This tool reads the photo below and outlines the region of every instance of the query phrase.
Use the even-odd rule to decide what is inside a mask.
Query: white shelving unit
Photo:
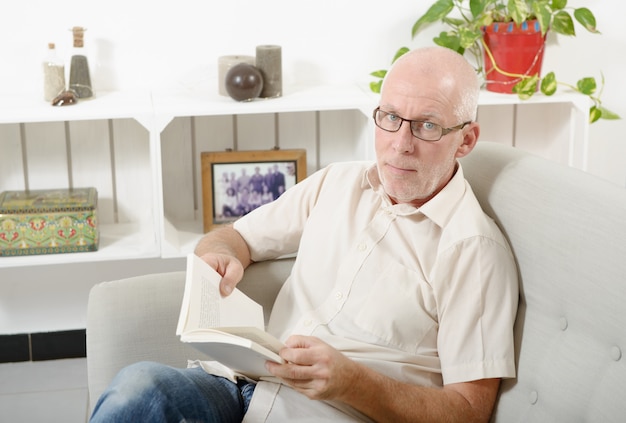
[[[591,103],[587,97],[574,92],[557,94],[548,97],[538,93],[528,100],[520,101],[516,95],[501,94],[484,91],[481,93],[478,120],[481,124],[481,139],[509,144],[546,158],[587,171],[588,161],[589,110]]]
[[[362,111],[369,99],[358,87],[292,87],[280,98],[242,103],[208,92],[181,92],[97,93],[96,97],[71,106],[53,107],[38,98],[12,96],[0,104],[0,139],[5,165],[0,167],[0,191],[88,186],[96,186],[99,196],[98,208],[101,238],[98,251],[89,253],[11,257],[0,257],[0,269],[39,265],[158,258],[184,257],[202,234],[201,184],[199,155],[201,151],[220,151],[230,149],[306,148],[308,153],[307,167],[310,172],[334,160],[365,157],[367,120]]]
[[[175,92],[97,93],[95,98],[72,106],[54,107],[37,98],[6,96],[0,104],[0,146],[3,152],[0,170],[0,191],[92,186],[99,190],[100,250],[90,253],[16,257],[0,257],[0,276],[3,268],[87,262],[117,261],[184,257],[193,247],[202,234],[202,213],[200,152],[208,151],[306,148],[308,174],[334,161],[373,159],[373,127],[370,115],[378,100],[363,87],[343,86],[287,87],[281,98],[239,103],[212,92]],[[588,103],[586,98],[575,94],[560,94],[550,98],[538,95],[522,104],[515,96],[484,92],[481,96],[479,118],[482,128],[481,139],[508,143],[582,169],[586,168]]]
[[[202,234],[202,212],[200,151],[247,150],[267,150],[277,147],[282,149],[303,148],[307,150],[307,174],[335,160],[362,159],[368,156],[369,140],[367,110],[374,107],[371,98],[357,86],[320,86],[316,87],[290,87],[282,97],[238,103],[227,97],[207,92],[170,93],[158,92],[153,94],[156,129],[159,135],[159,166],[163,207],[161,227],[161,249],[163,257],[182,257],[191,251]]]
[[[0,144],[4,163],[0,168],[0,190],[45,189],[90,186],[95,186],[98,191],[98,214],[101,238],[98,251],[89,253],[10,257],[0,257],[0,267],[125,260],[131,258],[151,258],[160,256],[159,238],[154,229],[158,221],[157,202],[154,196],[155,182],[153,172],[155,151],[151,139],[153,123],[153,108],[149,93],[100,93],[97,98],[83,101],[73,106],[53,107],[42,100],[26,97],[5,98],[0,107]]]

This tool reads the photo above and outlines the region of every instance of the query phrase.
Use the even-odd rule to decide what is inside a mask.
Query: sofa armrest
[[[89,295],[87,317],[87,355],[90,408],[94,406],[103,391],[120,369],[135,362],[149,360],[177,367],[185,367],[188,359],[209,359],[194,348],[181,342],[175,333],[184,289],[185,271],[140,276],[121,280],[101,283],[92,288]],[[293,262],[293,258],[256,263],[248,267],[238,287],[264,307],[266,324],[275,298],[291,269]]]

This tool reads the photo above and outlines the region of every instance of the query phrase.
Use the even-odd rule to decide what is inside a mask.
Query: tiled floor
[[[50,423],[84,423],[87,419],[88,396],[87,391],[87,365],[85,357],[80,359],[72,359],[0,364],[0,422],[23,423],[41,422]]]

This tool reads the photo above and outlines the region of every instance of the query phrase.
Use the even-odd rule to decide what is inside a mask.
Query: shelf
[[[479,119],[482,128],[487,129],[484,139],[508,144],[551,160],[583,170],[587,170],[588,158],[589,109],[592,105],[589,98],[574,91],[557,93],[551,96],[537,93],[527,100],[520,100],[517,95],[496,93],[484,90],[480,92],[479,105],[489,112],[482,114],[479,106]],[[496,129],[498,140],[488,137],[489,129]],[[504,115],[510,109],[511,120]],[[508,127],[510,131],[510,139],[505,134]]]
[[[53,254],[18,256],[0,256],[0,268],[46,265],[54,265],[70,263],[80,263],[160,257],[160,251],[153,228],[147,225],[143,227],[137,224],[119,224],[115,225],[101,225],[100,230],[100,239],[98,251],[88,252]]]
[[[353,109],[361,110],[368,115],[375,106],[379,96],[368,91],[367,87],[355,85],[325,85],[323,86],[299,86],[287,87],[282,97],[270,99],[258,99],[248,102],[237,102],[229,97],[219,95],[213,91],[192,90],[186,91],[118,92],[98,92],[92,99],[80,100],[76,105],[55,107],[31,95],[20,96],[14,95],[3,95],[4,100],[0,105],[0,123],[19,123],[131,118],[136,119],[143,123],[155,114],[168,121],[175,117],[244,114],[297,112],[304,111],[346,110]],[[479,99],[479,105],[499,105],[569,103],[586,112],[590,105],[588,97],[573,92],[558,93],[550,97],[539,93],[527,100],[521,101],[517,95],[494,93],[482,89]],[[162,130],[165,125],[161,124],[158,129]]]
[[[524,100],[520,100],[516,94],[504,94],[481,90],[479,98],[479,105],[521,105],[566,103],[570,103],[578,109],[587,113],[591,104],[589,98],[578,93],[574,92],[562,92],[549,96],[539,93],[533,95],[530,99]]]
[[[75,104],[67,106],[53,106],[42,99],[36,98],[32,94],[23,96],[11,95],[3,95],[3,101],[0,105],[0,124],[15,123],[49,122],[132,118],[138,120],[146,129],[150,129],[153,110],[150,92],[97,92],[93,98],[80,100]]]
[[[69,183],[102,187],[101,222],[123,221],[132,223],[102,225],[100,246],[97,252],[16,257],[0,257],[0,268],[134,259],[183,257],[192,251],[202,235],[199,152],[228,149],[236,137],[238,149],[249,149],[278,144],[282,148],[307,148],[307,166],[311,172],[331,161],[373,158],[373,125],[370,112],[378,103],[380,95],[370,92],[368,85],[287,86],[282,97],[238,102],[213,90],[195,90],[136,92],[97,92],[95,97],[70,106],[54,107],[34,95],[4,95],[0,108],[0,135],[7,164],[0,171],[0,190],[15,189],[27,182],[31,187]],[[539,93],[524,102],[515,95],[481,91],[479,99],[481,127],[485,135],[559,161],[569,153],[569,164],[584,169],[586,165],[589,99],[577,93],[559,93],[549,97]],[[110,122],[88,122],[64,127],[57,122],[106,121]],[[229,116],[243,116],[237,120]]]
[[[375,107],[371,97],[356,85],[326,85],[324,86],[301,86],[287,87],[282,97],[267,99],[257,99],[247,102],[238,102],[228,97],[207,91],[199,91],[153,92],[153,99],[154,113],[157,117],[157,130],[161,131],[174,117],[195,116],[242,115],[247,114],[274,113],[337,110],[368,110]]]
[[[162,245],[162,257],[167,258],[184,257],[188,254],[193,252],[197,243],[203,235],[202,227],[203,223],[201,219],[190,221],[184,221],[172,223],[169,219],[164,219],[164,231]]]
[[[11,94],[3,95],[3,101],[0,105],[0,124],[15,123],[50,122],[87,120],[132,118],[138,121],[147,129],[151,129],[151,119],[155,116],[159,116],[158,131],[162,130],[173,117],[293,112],[317,110],[322,111],[326,110],[369,109],[372,99],[357,86],[329,85],[325,86],[301,86],[287,87],[284,95],[278,98],[266,99],[258,99],[248,102],[237,102],[229,97],[219,95],[212,91],[193,90],[185,91],[123,92],[97,92],[93,98],[80,100],[73,106],[52,106],[47,102],[30,94],[22,96]]]

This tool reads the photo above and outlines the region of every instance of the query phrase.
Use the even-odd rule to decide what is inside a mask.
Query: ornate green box
[[[12,256],[93,251],[98,249],[99,233],[97,222],[97,192],[95,188],[76,188],[68,189],[17,191],[5,191],[0,194],[0,256]]]

